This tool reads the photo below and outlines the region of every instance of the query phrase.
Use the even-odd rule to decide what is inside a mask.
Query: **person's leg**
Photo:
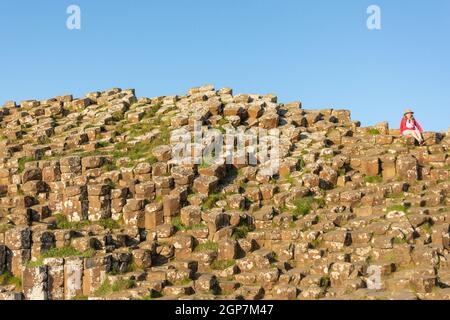
[[[423,141],[422,136],[422,135],[419,130],[415,130],[413,131],[414,137],[415,139],[416,137],[417,142],[418,140],[421,145]]]
[[[417,128],[415,131],[415,133],[416,135],[419,142],[419,143],[423,143],[424,141],[422,134]]]
[[[403,132],[403,136],[414,136],[414,131],[410,130],[406,130]]]
[[[415,138],[415,140],[417,140],[420,144],[421,139],[420,141],[419,135],[418,137],[417,134],[414,130],[405,130],[403,133],[404,136],[411,136]]]

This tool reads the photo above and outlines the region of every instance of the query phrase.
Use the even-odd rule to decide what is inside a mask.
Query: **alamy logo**
[[[81,28],[81,10],[79,6],[77,5],[71,5],[67,8],[66,13],[70,15],[69,16],[66,21],[66,25],[69,30],[80,30]]]
[[[227,128],[225,132],[210,128],[205,129],[200,121],[195,121],[193,132],[183,128],[173,131],[171,135],[172,153],[172,163],[180,165],[186,165],[199,164],[206,165],[219,164],[223,163],[237,165],[261,165],[260,172],[265,175],[273,175],[278,172],[280,160],[280,133],[278,129],[274,129],[268,130],[260,128],[253,128],[246,131],[244,127],[234,128]]]
[[[367,18],[367,28],[370,30],[381,30],[381,8],[376,5],[372,5],[367,8],[367,14],[371,15]]]
[[[368,267],[367,272],[368,276],[366,281],[367,287],[368,289],[373,290],[378,290],[382,289],[382,285],[381,276],[382,273],[381,266],[376,265],[372,265]]]

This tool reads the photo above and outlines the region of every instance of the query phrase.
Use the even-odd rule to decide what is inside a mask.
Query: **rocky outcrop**
[[[134,91],[115,88],[102,92],[92,92],[81,98],[65,95],[41,101],[8,102],[0,110],[0,274],[0,299],[140,299],[144,298],[259,299],[448,299],[450,295],[449,228],[450,159],[449,155],[450,133],[425,132],[426,145],[419,146],[410,138],[401,137],[384,122],[365,129],[351,119],[349,110],[303,110],[300,102],[280,103],[275,95],[234,94],[230,88],[216,90],[212,85],[190,89],[187,95],[137,98]],[[268,142],[268,148],[255,150],[248,140],[235,149],[219,146],[213,159],[202,156],[210,144],[192,139],[198,129],[213,141],[219,132],[226,141],[231,130],[259,133],[258,142]],[[265,158],[264,151],[277,149],[281,157],[276,161]],[[189,150],[189,154],[176,159],[177,148]],[[275,131],[277,140],[268,141]]]

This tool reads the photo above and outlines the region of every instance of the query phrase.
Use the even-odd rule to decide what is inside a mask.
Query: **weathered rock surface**
[[[69,95],[38,101],[8,102],[0,110],[0,274],[9,276],[0,285],[0,299],[122,299],[203,297],[222,299],[448,299],[450,282],[450,155],[450,133],[426,132],[426,146],[416,146],[412,139],[401,137],[384,122],[367,129],[351,119],[349,110],[304,110],[299,102],[279,103],[275,95],[234,94],[230,88],[216,89],[209,85],[191,89],[187,95],[137,98],[134,91],[115,88],[76,99]],[[197,120],[204,128],[214,128],[221,132],[234,127],[255,130],[279,130],[282,159],[277,170],[266,170],[269,164],[258,158],[256,163],[238,163],[238,157],[245,157],[248,150],[244,146],[231,162],[177,164],[171,155],[177,138],[193,131]],[[206,146],[192,142],[189,149],[202,152]],[[229,155],[224,149],[222,161]]]

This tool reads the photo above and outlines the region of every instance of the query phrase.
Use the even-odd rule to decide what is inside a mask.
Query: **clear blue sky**
[[[0,7],[0,105],[7,100],[40,99],[68,93],[78,96],[112,87],[135,88],[138,96],[147,96],[184,94],[188,88],[207,83],[234,88],[236,93],[276,93],[282,103],[300,99],[306,108],[347,108],[352,110],[352,117],[367,126],[386,119],[396,128],[405,107],[415,108],[418,119],[427,130],[446,130],[450,125],[450,0],[417,1],[397,0],[285,0],[198,0],[192,1],[120,0],[41,0],[37,1],[1,0]],[[380,5],[382,12],[382,31],[369,31],[366,27],[366,8],[372,4]],[[71,3],[81,6],[82,30],[72,32],[66,28],[66,9]]]

